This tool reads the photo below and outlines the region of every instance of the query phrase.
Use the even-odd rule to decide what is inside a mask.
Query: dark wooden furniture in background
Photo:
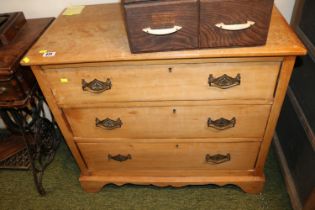
[[[297,0],[292,21],[292,26],[302,40],[308,48],[308,55],[304,57],[299,58],[291,79],[290,86],[285,101],[284,106],[279,119],[279,123],[277,127],[277,135],[275,138],[275,143],[280,159],[287,185],[288,190],[292,203],[293,208],[297,210],[315,210],[315,92],[315,36],[315,1],[311,0]]]
[[[55,126],[50,121],[43,117],[44,115],[43,105],[44,99],[39,90],[34,76],[28,67],[24,67],[20,66],[19,62],[26,52],[41,35],[54,19],[49,18],[25,20],[23,13],[7,13],[1,15],[0,36],[2,47],[0,44],[0,115],[7,128],[5,135],[1,135],[0,144],[0,168],[13,169],[32,169],[34,179],[38,192],[43,195],[45,192],[41,183],[43,172],[54,156],[55,150],[59,142],[55,130]]]
[[[26,21],[26,20],[23,13],[21,12],[13,12],[15,13],[10,13],[0,14],[0,47],[8,44],[12,41],[20,30],[24,25]]]

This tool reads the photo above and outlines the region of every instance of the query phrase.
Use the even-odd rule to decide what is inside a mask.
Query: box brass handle
[[[110,90],[112,86],[111,81],[112,80],[108,79],[104,82],[96,79],[90,82],[86,82],[83,78],[82,80],[82,87],[83,91],[88,91],[94,93],[101,93],[107,90]]]
[[[246,23],[238,24],[227,24],[221,23],[215,24],[216,27],[226,30],[233,30],[231,31],[242,30],[247,29],[253,26],[254,24],[255,26],[255,22],[253,21],[247,21]]]
[[[125,156],[126,155],[117,154],[119,155],[112,156],[110,153],[108,156],[108,160],[113,160],[121,162],[129,160],[133,159],[132,158],[130,154],[129,154]]]
[[[122,122],[119,117],[116,121],[109,118],[103,119],[105,120],[99,120],[97,117],[96,119],[96,127],[98,127],[103,128],[107,130],[111,130],[119,128],[121,128],[123,123]]]
[[[240,74],[236,74],[238,75],[234,78],[229,76],[225,74],[217,78],[213,78],[215,77],[211,74],[210,73],[208,80],[208,82],[209,86],[216,87],[222,89],[227,89],[235,86],[240,85],[241,81],[241,77]]]
[[[231,157],[229,153],[225,154],[227,155],[218,154],[214,155],[206,154],[205,159],[207,163],[214,164],[221,164],[223,163],[231,160]]]
[[[143,32],[153,35],[168,35],[176,32],[182,29],[182,27],[180,26],[176,26],[176,25],[171,28],[155,29],[151,29],[150,27],[142,29]]]
[[[235,127],[236,122],[236,118],[234,117],[230,120],[228,120],[224,118],[216,119],[218,120],[213,120],[210,118],[208,118],[208,127],[210,127],[214,128],[218,130],[224,130],[230,128]]]

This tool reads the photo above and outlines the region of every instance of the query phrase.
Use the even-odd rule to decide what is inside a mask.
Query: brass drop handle
[[[213,78],[215,77],[211,74],[210,73],[208,80],[208,82],[209,86],[214,87],[216,87],[222,89],[227,89],[235,86],[240,85],[241,81],[241,77],[240,74],[236,74],[238,75],[234,78],[229,76],[225,74],[217,78]]]
[[[108,78],[105,82],[95,79],[93,81],[89,82],[86,82],[83,78],[82,81],[82,90],[84,91],[88,91],[94,93],[101,93],[107,90],[110,90],[112,86],[111,80]]]
[[[122,122],[119,117],[116,121],[109,118],[103,119],[105,120],[99,120],[97,117],[96,119],[96,127],[104,128],[104,129],[108,130],[112,130],[117,128],[121,128],[123,123]]]
[[[236,118],[234,117],[230,120],[228,120],[224,118],[216,119],[218,120],[213,120],[210,118],[208,118],[208,127],[210,127],[214,128],[218,130],[224,130],[230,128],[235,127],[236,122]]]
[[[126,155],[123,155],[119,154],[114,156],[110,154],[108,156],[108,160],[113,160],[117,161],[122,162],[129,160],[133,159],[132,158],[130,154]]]
[[[231,157],[229,153],[225,154],[227,155],[218,154],[214,155],[206,154],[205,159],[207,163],[214,164],[221,164],[223,163],[231,160]]]

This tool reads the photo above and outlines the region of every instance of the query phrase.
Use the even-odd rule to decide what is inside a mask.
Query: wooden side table
[[[6,137],[2,137],[0,141],[0,168],[21,169],[27,169],[31,168],[33,173],[35,184],[38,191],[41,195],[45,194],[45,190],[42,186],[42,176],[45,169],[52,160],[59,142],[54,124],[45,118],[43,107],[44,99],[39,89],[33,74],[28,68],[20,66],[19,61],[25,53],[52,22],[54,18],[45,18],[43,19],[37,19],[27,20],[10,42],[0,47],[0,115],[10,132]]]

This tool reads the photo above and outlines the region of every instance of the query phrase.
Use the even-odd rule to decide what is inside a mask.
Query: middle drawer
[[[227,137],[232,138],[236,137],[247,138],[262,138],[270,111],[270,105],[222,105],[220,106],[191,106],[169,107],[143,107],[121,108],[93,108],[81,109],[82,108],[63,109],[71,127],[75,137],[90,138],[196,138]]]

